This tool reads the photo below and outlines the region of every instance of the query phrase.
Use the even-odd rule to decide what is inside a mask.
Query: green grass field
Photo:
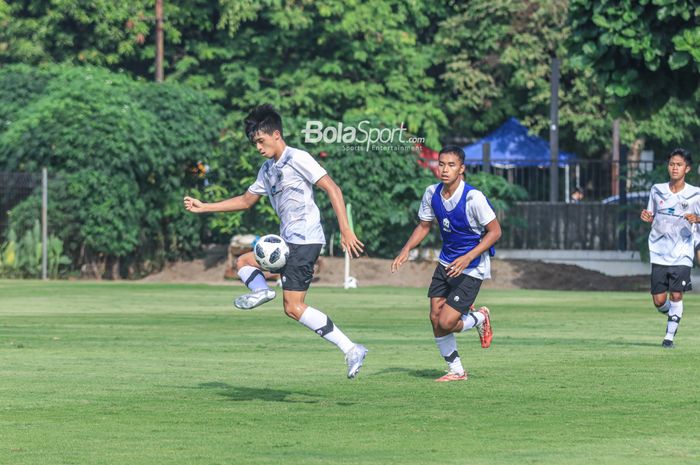
[[[434,384],[444,367],[429,330],[425,289],[363,288],[352,290],[312,288],[308,302],[326,311],[350,337],[365,344],[371,351],[357,380],[347,380],[341,351],[283,315],[280,300],[248,313],[234,310],[230,302],[243,287],[97,283],[0,281],[0,464],[531,464],[696,464],[700,462],[700,402],[698,394],[700,351],[698,296],[689,293],[675,351],[659,348],[666,322],[652,309],[648,294],[529,291],[482,291],[478,303],[491,306],[495,335],[491,350],[481,350],[475,331],[458,335],[462,359],[471,376],[467,382]]]

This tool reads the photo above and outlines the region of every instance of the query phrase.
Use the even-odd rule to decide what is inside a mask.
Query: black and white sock
[[[673,341],[683,314],[683,300],[676,302],[670,302],[670,308],[668,312],[667,331],[665,339]]]
[[[460,374],[464,373],[464,369],[461,362],[457,349],[457,343],[453,332],[447,335],[440,337],[435,337],[436,343],[441,354],[447,363],[449,368],[450,372]]]
[[[347,354],[354,345],[354,344],[340,329],[336,327],[330,318],[322,312],[312,307],[308,306],[299,320],[300,323],[315,332],[320,336],[337,346],[343,353]]]
[[[252,266],[247,265],[242,267],[238,270],[238,274],[243,282],[250,290],[254,292],[262,290],[269,289],[267,283],[261,270]]]
[[[469,312],[468,314],[462,315],[461,319],[463,323],[463,327],[461,331],[462,332],[466,331],[482,324],[485,319],[484,314],[480,312]]]

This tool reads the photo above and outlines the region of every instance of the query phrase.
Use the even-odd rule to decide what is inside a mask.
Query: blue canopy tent
[[[550,166],[551,160],[551,153],[548,141],[528,133],[528,129],[515,118],[510,118],[503,125],[487,136],[473,144],[464,147],[465,155],[465,164],[472,165],[479,165],[483,163],[483,143],[490,142],[490,156],[492,166],[500,168],[529,167],[535,166],[540,167]],[[566,166],[577,159],[574,153],[559,152],[559,166]]]

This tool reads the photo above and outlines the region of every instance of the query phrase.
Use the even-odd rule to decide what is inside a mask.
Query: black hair
[[[692,164],[692,158],[690,153],[686,150],[682,148],[677,148],[673,150],[672,150],[668,156],[667,161],[671,161],[669,160],[674,156],[679,156],[683,158],[687,166],[691,166]]]
[[[247,138],[252,142],[254,142],[254,136],[259,132],[271,135],[275,131],[279,131],[281,137],[283,134],[282,121],[280,116],[271,104],[264,104],[254,108],[248,115],[245,120],[245,133]]]
[[[457,155],[460,160],[461,163],[464,164],[465,158],[465,154],[462,148],[455,145],[449,145],[444,147],[443,147],[441,151],[439,153],[438,157],[443,154],[453,154]]]

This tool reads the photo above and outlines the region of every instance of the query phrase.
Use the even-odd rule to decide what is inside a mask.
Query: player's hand
[[[700,221],[700,217],[694,214],[687,214],[683,216],[688,222],[692,224],[699,223]]]
[[[642,210],[640,217],[642,221],[649,223],[653,221],[654,216],[652,212],[648,210]]]
[[[186,210],[195,213],[200,213],[204,211],[204,204],[200,200],[192,198],[188,196],[185,196],[183,202],[184,200],[184,206]]]
[[[341,231],[341,245],[343,250],[349,253],[351,257],[360,257],[360,256],[364,250],[364,245],[356,236],[350,229],[345,231]]]
[[[446,266],[447,276],[450,277],[458,277],[466,268],[473,259],[469,254],[465,254]]]
[[[402,250],[398,256],[394,259],[391,265],[391,272],[393,273],[395,272],[408,260],[409,256],[409,251],[407,250],[403,250],[402,248]]]

